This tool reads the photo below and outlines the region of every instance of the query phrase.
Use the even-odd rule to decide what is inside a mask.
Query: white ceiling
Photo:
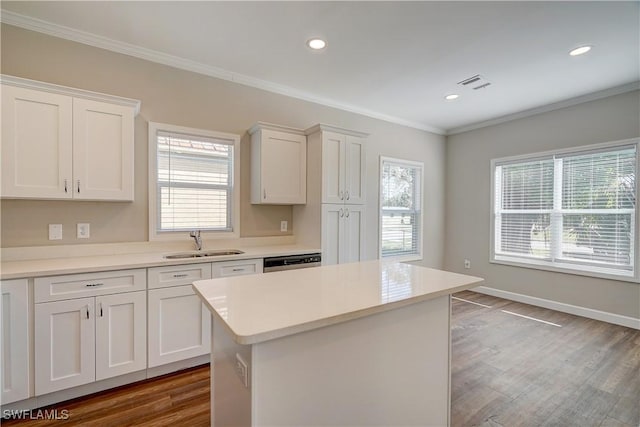
[[[479,2],[180,2],[89,2],[18,2],[2,1],[2,21],[181,67],[439,133],[455,132],[484,121],[640,81],[640,2]],[[456,83],[477,73],[493,84],[477,91],[461,87]],[[315,35],[325,38],[329,44],[323,52],[311,52],[304,42]],[[591,53],[571,58],[567,51],[584,44],[594,45]],[[458,101],[444,101],[447,93],[460,93]]]

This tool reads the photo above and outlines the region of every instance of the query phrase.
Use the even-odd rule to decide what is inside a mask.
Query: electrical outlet
[[[281,221],[281,226],[280,231],[282,232],[286,232],[288,229],[288,221]]]
[[[245,387],[248,387],[248,369],[247,365],[238,353],[236,353],[236,372],[242,381]]]
[[[90,236],[90,224],[88,223],[77,223],[77,238],[80,239],[88,239]]]
[[[62,224],[50,224],[48,225],[49,229],[49,240],[61,240],[62,238]]]
[[[471,267],[471,261],[469,259],[465,259],[464,262],[464,268],[466,269],[470,269]]]

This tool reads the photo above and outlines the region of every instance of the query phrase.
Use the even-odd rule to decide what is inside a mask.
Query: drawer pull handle
[[[89,284],[84,285],[87,287],[97,287],[102,286],[105,284],[103,283],[91,283]]]
[[[246,269],[242,268],[233,268],[232,271],[235,272],[243,271]]]
[[[176,278],[183,278],[188,277],[188,274],[184,273],[182,274],[174,274],[173,277]]]

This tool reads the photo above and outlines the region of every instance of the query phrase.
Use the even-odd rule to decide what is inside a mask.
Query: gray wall
[[[465,272],[485,278],[488,287],[633,317],[640,318],[640,284],[494,264],[490,264],[490,159],[626,139],[640,136],[640,92],[635,91],[472,131],[447,137],[446,150],[446,205],[445,268],[452,271]],[[463,259],[470,259],[473,267],[467,271],[463,267]]]
[[[371,134],[367,141],[367,169],[366,258],[377,258],[378,157],[385,154],[425,162],[425,204],[424,265],[442,268],[444,229],[444,193],[445,137],[233,83],[2,24],[1,72],[6,74],[141,100],[141,112],[135,123],[135,199],[133,203],[16,200],[2,200],[1,248],[39,245],[146,241],[148,237],[147,124],[151,121],[241,134],[241,237],[281,236],[280,220],[288,220],[295,236],[291,206],[257,206],[249,204],[250,166],[250,139],[246,132],[257,120],[300,128],[307,128],[320,122]],[[64,240],[51,242],[46,239],[48,223],[62,223],[65,231]],[[75,238],[75,222],[91,222],[91,239],[80,241]]]

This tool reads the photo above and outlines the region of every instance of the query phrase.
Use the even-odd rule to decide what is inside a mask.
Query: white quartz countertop
[[[366,316],[421,301],[435,298],[477,286],[483,282],[481,278],[395,262],[375,260],[362,262],[276,272],[257,275],[239,276],[198,281],[194,283],[194,288],[218,321],[222,321],[238,344],[253,344]]]
[[[76,256],[9,261],[0,263],[0,276],[2,280],[67,274],[84,273],[159,266],[188,264],[246,259],[320,252],[320,249],[297,245],[271,245],[269,246],[241,247],[227,248],[243,250],[243,254],[195,258],[167,259],[163,257],[168,254],[177,252],[181,253],[190,251],[170,251],[133,253],[116,253],[87,256]],[[113,251],[117,252],[117,246],[113,246]]]

